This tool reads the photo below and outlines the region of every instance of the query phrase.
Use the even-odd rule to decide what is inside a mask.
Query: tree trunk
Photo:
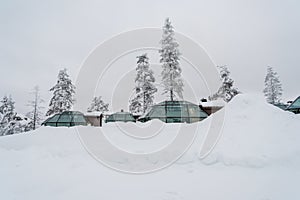
[[[170,74],[171,87],[170,92],[170,98],[172,102],[173,100],[173,77],[171,72]]]

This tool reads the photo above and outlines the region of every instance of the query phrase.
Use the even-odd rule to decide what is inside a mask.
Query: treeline
[[[71,110],[75,102],[74,96],[76,89],[65,68],[59,71],[56,84],[49,91],[53,93],[46,112],[41,111],[45,108],[41,105],[45,102],[40,96],[40,92],[38,86],[34,87],[32,100],[27,103],[31,110],[25,115],[20,115],[15,110],[15,103],[11,96],[4,96],[1,101],[0,110],[0,135],[9,135],[33,130],[40,126],[42,121],[46,116],[50,116],[65,111]],[[180,56],[179,45],[175,38],[175,34],[174,29],[169,18],[167,18],[162,29],[162,38],[160,42],[161,46],[159,50],[161,67],[162,67],[161,76],[161,85],[163,90],[163,94],[166,95],[169,101],[179,100],[183,100],[184,83],[181,77]],[[153,70],[151,70],[148,55],[145,53],[137,57],[135,84],[133,97],[129,101],[129,111],[134,114],[139,115],[144,114],[150,106],[154,105],[154,95],[158,90],[155,85],[155,78]],[[210,100],[222,99],[228,103],[232,98],[241,92],[234,86],[234,81],[230,76],[230,72],[227,66],[220,66],[216,68],[219,68],[221,84],[218,90],[207,98]],[[263,91],[267,101],[272,104],[276,104],[281,103],[282,89],[278,74],[274,71],[272,67],[268,67],[265,79],[265,87]],[[87,112],[104,112],[108,111],[109,104],[104,102],[101,96],[95,96],[92,100],[91,105],[87,108]]]

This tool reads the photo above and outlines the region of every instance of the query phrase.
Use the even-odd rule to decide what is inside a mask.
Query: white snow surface
[[[225,106],[225,118],[220,139],[211,153],[201,161],[198,156],[200,148],[212,120],[212,116],[199,123],[199,133],[191,147],[180,160],[169,167],[154,173],[135,175],[118,172],[104,166],[93,158],[82,145],[75,128],[64,128],[42,127],[34,131],[22,134],[0,137],[0,157],[1,161],[0,170],[0,199],[7,200],[38,200],[42,199],[81,200],[117,199],[170,200],[213,200],[217,199],[226,200],[267,200],[300,199],[299,185],[300,173],[300,116],[280,109],[266,103],[264,98],[259,95],[242,94],[235,97],[230,103]],[[162,124],[159,120],[145,124],[123,123],[112,123],[104,124],[103,131],[107,136],[114,143],[129,151],[149,151],[162,147],[172,135],[172,131],[181,126],[191,126],[186,124]],[[151,123],[164,126],[157,139],[153,138],[155,142],[144,141],[140,144],[132,139],[128,139],[120,127],[134,131],[147,127]],[[99,129],[99,127],[79,127],[83,130]],[[219,111],[215,115],[220,115]]]
[[[266,165],[285,165],[289,162],[299,162],[300,150],[299,146],[300,142],[300,115],[296,115],[290,112],[284,111],[270,104],[266,103],[262,96],[254,95],[238,95],[225,107],[225,118],[222,136],[216,147],[210,155],[201,162],[208,164],[220,162],[226,165],[236,165],[248,167],[262,167]]]
[[[226,102],[221,99],[217,99],[219,100],[215,100],[204,102],[200,102],[200,104],[204,107],[212,107],[216,106],[217,107],[221,107],[225,106]]]

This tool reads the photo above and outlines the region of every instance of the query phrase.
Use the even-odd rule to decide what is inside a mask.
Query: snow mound
[[[300,136],[299,132],[300,128],[300,116],[280,109],[265,102],[264,96],[249,94],[242,94],[237,96],[229,103],[225,106],[225,119],[223,127],[222,136],[213,150],[208,156],[202,159],[202,163],[209,165],[216,163],[222,163],[225,165],[234,165],[246,167],[263,167],[267,165],[278,164],[283,164],[294,162],[294,158],[298,158],[300,154]],[[206,123],[209,123],[209,118]],[[215,113],[217,116],[219,113]]]
[[[293,163],[300,160],[299,116],[282,110],[265,103],[264,98],[251,95],[238,95],[225,107],[226,115],[222,135],[219,142],[211,153],[200,162],[197,156],[201,144],[212,119],[212,116],[197,124],[182,124],[183,127],[187,134],[190,126],[199,125],[198,135],[191,148],[177,163],[156,173],[136,175],[121,173],[105,167],[94,159],[84,148],[78,136],[77,128],[86,131],[99,130],[99,127],[78,127],[69,128],[43,127],[28,133],[0,137],[0,160],[2,160],[0,174],[1,199],[9,200],[18,199],[44,200],[61,199],[79,200],[84,199],[142,199],[146,200],[159,199],[187,199],[191,200],[208,199],[241,199],[245,200],[262,199],[280,200],[285,199],[299,199],[299,163]],[[157,120],[145,123],[106,123],[102,128],[108,138],[125,149],[135,151],[156,149],[162,146],[174,136],[174,132],[181,124],[165,124]],[[146,140],[137,145],[126,134],[127,129],[131,134],[138,134],[143,127],[162,134],[151,143]],[[156,127],[163,126],[162,132]],[[215,163],[224,163],[217,165],[211,165]],[[214,115],[220,115],[217,111]]]

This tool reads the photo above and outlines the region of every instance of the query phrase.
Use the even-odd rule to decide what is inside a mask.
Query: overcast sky
[[[22,113],[28,110],[25,105],[30,98],[29,92],[35,85],[39,85],[47,107],[51,94],[48,89],[55,84],[58,71],[65,66],[68,70],[74,82],[83,61],[96,46],[113,36],[122,32],[143,27],[162,27],[166,17],[170,17],[175,30],[188,36],[204,47],[210,56],[217,65],[228,65],[236,85],[242,92],[261,92],[264,85],[264,79],[267,65],[273,66],[279,75],[284,89],[283,99],[286,100],[300,95],[299,85],[300,63],[299,47],[300,43],[300,1],[295,0],[277,1],[250,0],[246,1],[239,0],[209,1],[144,1],[140,0],[132,1],[62,1],[58,0],[40,1],[36,0],[18,1],[13,0],[7,1],[1,0],[0,5],[0,65],[1,69],[0,88],[0,96],[11,94],[16,103],[17,111]]]

